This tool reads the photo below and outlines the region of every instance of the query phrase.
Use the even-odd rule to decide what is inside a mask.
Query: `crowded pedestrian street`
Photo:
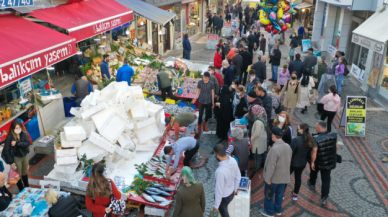
[[[4,1],[0,6],[1,57],[0,62],[0,217],[156,217],[289,217],[383,217],[388,215],[388,29],[388,2],[380,0],[197,0],[176,1],[134,0],[27,0],[23,1]]]

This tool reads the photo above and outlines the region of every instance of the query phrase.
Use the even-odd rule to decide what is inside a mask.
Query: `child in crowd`
[[[294,61],[295,48],[292,44],[291,47],[291,48],[289,52],[290,58],[290,62]]]
[[[280,90],[282,90],[285,84],[290,77],[290,72],[289,74],[288,66],[286,65],[284,65],[282,70],[280,70],[278,84],[279,82],[280,88]]]

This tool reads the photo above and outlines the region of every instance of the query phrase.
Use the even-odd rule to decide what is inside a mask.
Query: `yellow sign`
[[[347,96],[345,107],[346,111],[346,122],[345,126],[346,128],[345,135],[348,136],[365,136],[366,113],[366,104],[367,98],[364,96],[357,97],[355,96]]]
[[[250,3],[250,7],[252,8],[256,8],[256,3]]]

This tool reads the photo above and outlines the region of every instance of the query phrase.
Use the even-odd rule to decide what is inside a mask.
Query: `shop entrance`
[[[158,53],[158,24],[154,23],[152,23],[152,43],[153,51],[154,53]]]
[[[170,49],[170,27],[166,27],[168,28],[165,28],[165,33],[163,37],[164,37],[163,46],[164,52],[165,52]]]

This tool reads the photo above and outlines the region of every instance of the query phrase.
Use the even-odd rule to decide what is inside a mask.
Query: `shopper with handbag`
[[[285,87],[284,87],[279,95],[280,97],[286,94],[285,98],[284,99],[284,107],[287,108],[289,115],[293,115],[294,111],[296,107],[297,103],[299,103],[301,99],[301,86],[297,79],[297,73],[298,72],[294,71],[291,74],[291,79],[287,80]]]
[[[16,172],[21,176],[21,180],[18,181],[17,184],[19,191],[23,191],[24,187],[29,187],[28,178],[28,171],[29,161],[28,157],[30,142],[29,136],[25,131],[24,127],[20,121],[16,119],[12,122],[8,132],[8,136],[6,138],[4,146],[2,153],[2,158],[6,163],[11,165],[11,171],[15,167]]]
[[[109,216],[114,217],[117,215],[112,214],[112,210],[109,206],[113,200],[121,200],[121,193],[116,187],[112,180],[108,179],[104,176],[104,172],[105,168],[103,164],[97,163],[93,165],[90,176],[89,183],[86,190],[86,205],[87,209],[93,213],[93,217],[104,217],[106,213],[108,217]]]

